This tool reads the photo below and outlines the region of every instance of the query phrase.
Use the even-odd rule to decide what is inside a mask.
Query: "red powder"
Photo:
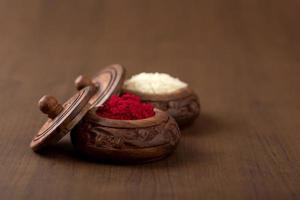
[[[132,120],[143,119],[151,117],[155,115],[153,105],[148,103],[142,103],[140,97],[139,97],[135,95],[126,93],[120,97],[116,95],[111,96],[111,98],[107,101],[106,101],[104,105],[98,108],[97,113],[100,116],[106,118],[124,120]]]

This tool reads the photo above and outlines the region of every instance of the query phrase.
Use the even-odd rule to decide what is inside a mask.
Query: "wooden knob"
[[[89,78],[85,76],[81,75],[77,77],[75,81],[75,86],[77,90],[80,90],[88,86],[91,86],[96,87],[92,80]]]
[[[45,95],[40,99],[38,103],[39,107],[39,108],[43,113],[47,114],[49,118],[54,119],[58,114],[62,112],[64,108],[63,107],[61,104],[59,104],[56,98],[52,96]]]

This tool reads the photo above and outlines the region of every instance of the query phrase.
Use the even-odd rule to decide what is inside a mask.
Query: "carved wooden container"
[[[166,112],[170,114],[176,121],[180,126],[183,126],[188,124],[192,122],[199,116],[201,108],[200,106],[199,99],[195,93],[190,89],[189,88],[185,88],[169,94],[165,94],[159,95],[157,94],[153,95],[135,92],[134,92],[127,90],[123,90],[123,92],[126,92],[133,93],[141,97],[143,101],[151,103],[157,108]]]
[[[155,116],[150,118],[139,120],[116,120],[104,118],[97,115],[94,109],[90,111],[76,127],[72,130],[71,135],[72,143],[79,152],[85,156],[101,161],[107,160],[115,162],[145,162],[157,160],[165,157],[175,150],[180,138],[180,131],[174,119],[165,112],[155,109]]]

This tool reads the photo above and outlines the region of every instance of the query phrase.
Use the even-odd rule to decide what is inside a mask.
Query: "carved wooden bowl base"
[[[135,123],[130,123],[130,120],[111,120],[112,122],[116,121],[116,123],[111,126],[106,124],[93,115],[92,119],[88,116],[79,123],[71,133],[72,142],[77,150],[82,154],[90,158],[102,161],[107,160],[115,162],[146,162],[161,159],[173,152],[180,139],[180,131],[175,120],[164,112],[159,111],[159,117],[147,120],[140,124],[133,121],[143,121],[145,120],[131,120]]]
[[[180,126],[184,126],[192,122],[199,116],[200,110],[200,104],[197,96],[193,94],[192,95],[174,100],[164,101],[146,101],[152,103],[155,107],[161,110],[168,112],[176,121]]]

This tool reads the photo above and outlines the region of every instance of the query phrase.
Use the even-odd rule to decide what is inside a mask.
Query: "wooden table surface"
[[[300,199],[300,36],[300,1],[258,0],[189,0],[185,1],[173,0],[159,1],[121,0],[81,1],[35,0],[31,1],[1,0],[0,5],[0,87],[1,91],[0,104],[0,199],[79,199],[230,199],[283,199]],[[129,75],[143,71],[152,72],[157,71],[169,73],[186,81],[200,96],[202,107],[202,116],[193,125],[182,130],[182,139],[175,153],[166,159],[159,162],[141,165],[114,165],[102,163],[92,163],[81,159],[76,155],[68,137],[44,155],[38,155],[32,152],[29,146],[30,141],[46,118],[37,109],[37,101],[43,94],[53,94],[62,102],[75,92],[73,81],[78,74],[92,75],[106,65],[119,62],[128,68]]]

